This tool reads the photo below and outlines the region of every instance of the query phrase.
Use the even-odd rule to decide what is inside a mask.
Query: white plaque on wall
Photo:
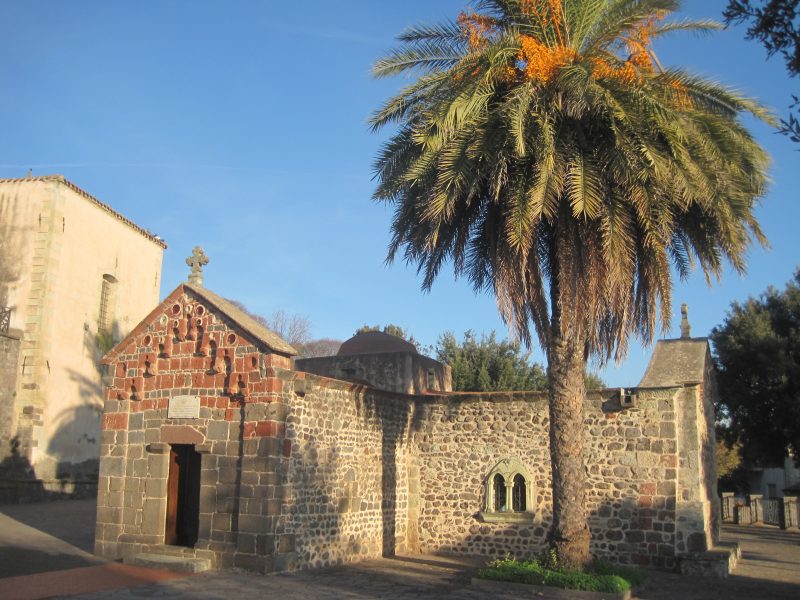
[[[199,396],[184,395],[180,395],[169,398],[168,411],[168,418],[173,419],[182,419],[199,418],[200,400]]]

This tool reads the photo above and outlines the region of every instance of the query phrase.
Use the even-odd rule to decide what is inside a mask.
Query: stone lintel
[[[205,443],[205,437],[199,430],[187,425],[162,425],[160,437],[162,442],[172,444],[183,444],[196,445]]]

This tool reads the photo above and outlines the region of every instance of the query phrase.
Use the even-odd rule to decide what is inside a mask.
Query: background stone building
[[[292,362],[293,348],[211,291],[187,284],[179,286],[103,360],[108,366],[97,514],[96,553],[111,558],[145,561],[164,556],[262,572],[323,566],[406,552],[527,556],[544,548],[552,516],[547,398],[538,392],[451,393],[445,367],[426,358],[426,378],[416,378],[413,368],[403,375],[398,365],[414,365],[412,349],[394,346],[370,355],[364,340],[344,345],[361,350],[335,357]],[[718,527],[713,436],[714,374],[706,340],[687,337],[659,343],[645,378],[637,388],[589,393],[585,404],[588,507],[594,555],[611,560],[666,568],[713,545]]]
[[[98,465],[103,394],[98,360],[114,341],[123,338],[158,301],[164,242],[59,175],[0,180],[0,315],[0,433],[0,501],[18,501],[52,492],[77,493],[84,487],[93,492]]]

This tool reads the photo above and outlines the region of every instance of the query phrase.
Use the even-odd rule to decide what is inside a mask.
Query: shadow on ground
[[[97,565],[104,562],[92,555],[95,523],[95,500],[74,500],[20,505],[0,505],[0,578]]]
[[[96,499],[82,499],[19,505],[0,505],[0,514],[4,515],[46,534],[61,540],[90,554],[93,552],[96,517]]]

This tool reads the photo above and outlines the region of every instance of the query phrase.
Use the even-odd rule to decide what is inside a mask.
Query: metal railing
[[[11,308],[7,307],[0,307],[0,333],[7,333],[10,326]]]

